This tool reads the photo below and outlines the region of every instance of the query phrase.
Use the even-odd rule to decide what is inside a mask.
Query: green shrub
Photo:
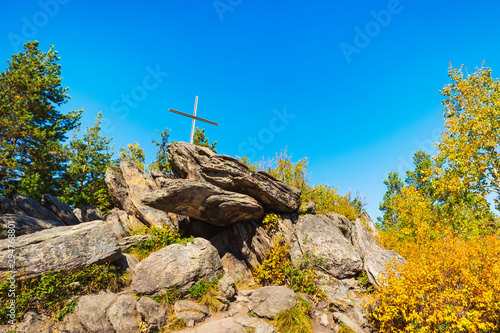
[[[71,311],[75,304],[69,306],[63,309],[64,305],[70,299],[74,296],[92,293],[104,289],[115,291],[127,285],[132,281],[130,275],[119,270],[115,266],[108,264],[102,265],[93,265],[83,269],[77,270],[61,270],[54,272],[50,272],[41,276],[30,278],[23,278],[19,275],[16,280],[16,319],[21,320],[25,312],[30,309],[43,311],[49,313],[58,313],[61,319],[66,313]],[[8,321],[6,305],[11,300],[5,296],[0,299],[0,321],[3,325]],[[10,282],[6,277],[4,273],[0,285],[0,294],[7,295],[10,288]]]
[[[124,252],[132,254],[142,260],[147,257],[152,253],[157,251],[169,245],[178,243],[182,244],[186,244],[193,241],[193,237],[184,237],[182,231],[174,230],[166,226],[162,228],[158,227],[143,227],[135,231],[131,232],[131,235],[147,234],[152,235],[151,239],[139,243]]]
[[[214,297],[218,296],[217,287],[218,282],[222,275],[221,275],[216,278],[214,278],[210,283],[202,279],[198,281],[195,285],[190,288],[189,291],[190,298],[208,307],[212,311],[216,311],[220,309],[223,303]]]
[[[277,214],[273,213],[268,213],[264,218],[262,222],[266,230],[273,230],[277,228],[279,224],[279,217]]]
[[[287,285],[297,292],[303,292],[311,295],[315,297],[324,297],[325,295],[323,290],[317,286],[317,270],[324,266],[324,260],[307,252],[302,258],[298,265],[294,266],[291,261],[290,250],[290,244],[286,243],[281,237],[276,240],[272,249],[267,252],[267,257],[260,266],[253,268],[254,277],[257,282],[266,285]]]

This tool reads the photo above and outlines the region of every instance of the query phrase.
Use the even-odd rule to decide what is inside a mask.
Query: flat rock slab
[[[49,194],[44,194],[42,197],[42,204],[51,211],[66,225],[76,225],[80,223],[80,221],[77,217],[73,212],[70,206],[63,202],[57,198]]]
[[[192,301],[186,300],[181,300],[174,303],[174,308],[176,317],[184,320],[187,322],[192,320],[196,323],[203,321],[210,313],[208,307]]]
[[[218,276],[223,272],[221,260],[216,249],[207,240],[200,238],[195,238],[193,242],[185,245],[179,244],[172,244],[150,255],[136,266],[131,286],[134,291],[141,295],[152,295],[156,296],[161,294],[173,287],[178,287],[185,291],[201,278],[209,281]]]
[[[291,250],[292,263],[299,264],[305,254],[313,255],[323,259],[327,272],[336,278],[341,279],[353,277],[357,276],[363,269],[363,262],[353,245],[348,241],[334,222],[327,217],[322,215],[305,215],[300,217],[295,227],[297,237],[292,241]]]
[[[143,195],[142,200],[143,204],[168,212],[184,215],[202,221],[219,226],[227,226],[242,221],[256,220],[262,218],[264,211],[262,207],[256,200],[249,196],[233,192],[226,191],[218,187],[205,182],[181,179],[171,179],[164,183],[163,188],[157,191]]]
[[[255,172],[251,170],[244,164],[235,158],[225,155],[217,155],[206,149],[201,149],[197,146],[183,142],[177,142],[168,144],[167,154],[173,170],[175,174],[183,178],[208,182],[221,188],[230,191],[248,195],[254,198],[264,205],[267,210],[279,212],[294,212],[298,210],[301,191],[271,176],[264,172]]]
[[[139,314],[136,309],[136,302],[135,298],[131,295],[119,295],[114,304],[109,308],[108,313],[108,318],[116,332],[117,333],[125,333],[140,332],[139,325],[141,318]]]
[[[252,311],[260,317],[264,317],[269,319],[273,319],[278,315],[291,309],[297,304],[297,296],[293,290],[285,286],[266,286],[253,291],[249,298],[250,302],[248,306],[249,310]]]
[[[28,277],[40,275],[62,269],[84,268],[93,264],[98,264],[120,260],[120,247],[117,239],[110,225],[103,221],[96,221],[78,225],[53,228],[27,235],[17,237],[15,243],[16,268],[20,271],[24,271]],[[9,239],[0,240],[0,271],[10,270],[8,266],[8,257]]]
[[[354,225],[352,237],[353,243],[356,247],[355,249],[363,260],[364,264],[364,269],[366,272],[370,283],[376,286],[380,286],[380,281],[387,270],[387,265],[392,262],[402,264],[407,261],[395,251],[384,249],[373,237],[372,233],[359,218],[354,222]]]
[[[24,215],[10,214],[6,214],[0,217],[0,229],[7,229],[9,225],[14,225],[16,230],[16,234],[21,235],[30,234],[47,229],[58,227],[65,226],[62,222],[58,221],[47,220],[43,220],[31,217]]]

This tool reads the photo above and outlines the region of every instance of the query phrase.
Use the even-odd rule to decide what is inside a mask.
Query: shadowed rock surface
[[[28,216],[44,220],[51,220],[60,221],[60,219],[52,212],[34,200],[23,195],[15,194],[13,198],[14,203],[25,212]]]
[[[163,188],[157,191],[143,195],[142,200],[143,204],[165,211],[179,214],[220,226],[225,226],[230,225],[239,221],[245,221],[263,218],[264,211],[257,201],[247,195],[226,191],[208,183],[182,179],[171,179],[165,184]]]
[[[80,223],[80,221],[77,217],[73,212],[69,205],[61,201],[57,198],[49,194],[44,194],[42,197],[42,204],[51,211],[66,225],[76,225]]]
[[[62,222],[58,221],[48,220],[44,220],[38,219],[24,215],[10,214],[4,214],[0,219],[0,229],[7,229],[9,224],[15,226],[16,232],[19,235],[30,234],[47,229],[63,226],[65,226]]]

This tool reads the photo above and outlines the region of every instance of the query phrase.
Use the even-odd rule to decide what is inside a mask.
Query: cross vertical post
[[[190,139],[190,143],[193,144],[193,139],[195,127],[196,115],[197,110],[198,96],[196,96],[195,99],[194,111],[193,115],[192,126]]]
[[[218,126],[218,123],[213,122],[196,116],[197,112],[198,96],[195,97],[194,114],[192,115],[178,111],[170,108],[168,111],[182,115],[192,119],[192,126],[190,138],[190,143],[193,144],[194,133],[195,125],[195,120],[199,120],[213,125]]]

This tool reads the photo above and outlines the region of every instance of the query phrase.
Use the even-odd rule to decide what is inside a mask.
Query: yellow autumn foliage
[[[370,310],[370,318],[378,332],[498,332],[500,328],[500,240],[498,234],[484,237],[466,240],[451,236],[426,242],[425,246],[415,243],[405,244],[408,263],[395,267],[382,281],[382,285],[371,295],[367,305]]]

